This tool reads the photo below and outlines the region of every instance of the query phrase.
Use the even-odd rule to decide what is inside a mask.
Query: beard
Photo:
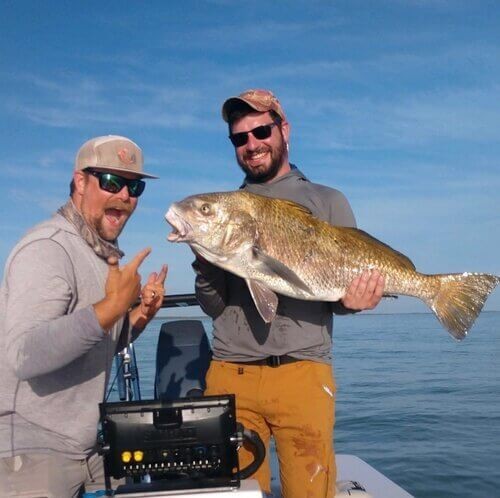
[[[285,161],[286,157],[286,148],[283,136],[281,136],[281,140],[278,146],[273,148],[268,145],[263,145],[251,153],[256,154],[262,152],[270,152],[271,160],[270,164],[260,164],[255,167],[251,167],[246,163],[246,159],[251,157],[250,153],[241,159],[237,155],[237,161],[247,178],[260,183],[264,183],[271,180],[276,177],[278,173]]]
[[[94,228],[98,234],[102,239],[112,243],[116,242],[124,227],[128,219],[127,219],[119,226],[112,229],[106,226],[104,220],[100,218],[96,220],[95,219]]]

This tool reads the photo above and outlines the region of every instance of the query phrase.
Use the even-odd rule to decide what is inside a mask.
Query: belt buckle
[[[273,368],[279,367],[281,364],[281,360],[280,356],[271,356],[267,358],[267,365]]]

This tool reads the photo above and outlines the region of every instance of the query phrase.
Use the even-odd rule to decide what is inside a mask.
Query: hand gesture
[[[99,322],[104,330],[109,330],[119,318],[125,314],[136,300],[138,299],[141,287],[141,278],[138,272],[139,267],[152,250],[148,248],[138,253],[129,263],[121,267],[119,266],[118,259],[112,256],[108,260],[109,269],[105,287],[105,296],[103,300],[95,304],[94,307]]]
[[[381,300],[384,289],[384,278],[378,270],[365,270],[361,275],[353,280],[345,295],[341,300],[342,304],[347,308],[354,310],[366,310],[375,308]]]
[[[140,303],[141,312],[148,321],[155,316],[155,315],[161,307],[163,299],[165,293],[164,284],[168,271],[168,265],[163,265],[159,273],[154,272],[150,274],[147,282],[141,290],[141,305]]]

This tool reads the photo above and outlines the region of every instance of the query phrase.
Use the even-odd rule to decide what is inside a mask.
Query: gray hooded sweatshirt
[[[103,401],[114,353],[125,345],[129,337],[128,328],[123,319],[119,320],[108,335],[100,327],[92,305],[104,297],[108,266],[106,260],[96,255],[94,251],[82,238],[72,224],[57,213],[53,218],[35,227],[25,235],[12,251],[7,261],[0,294],[0,350],[2,354],[0,365],[0,458],[24,453],[55,452],[74,459],[82,459],[89,455],[95,447],[97,426],[99,417],[98,403]]]

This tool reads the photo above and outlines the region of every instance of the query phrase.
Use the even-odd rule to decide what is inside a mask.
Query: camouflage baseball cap
[[[143,171],[143,156],[141,148],[135,143],[126,137],[113,135],[107,135],[94,138],[89,140],[83,144],[76,155],[75,164],[75,171],[80,171],[90,167],[93,168],[100,168],[113,171],[133,173],[138,175],[143,178],[159,178]]]
[[[250,106],[253,109],[259,112],[274,111],[281,117],[283,121],[286,121],[286,117],[279,101],[271,91],[263,89],[250,89],[235,97],[228,98],[224,103],[222,107],[222,116],[224,121],[228,122],[228,119],[235,105],[243,102]]]

